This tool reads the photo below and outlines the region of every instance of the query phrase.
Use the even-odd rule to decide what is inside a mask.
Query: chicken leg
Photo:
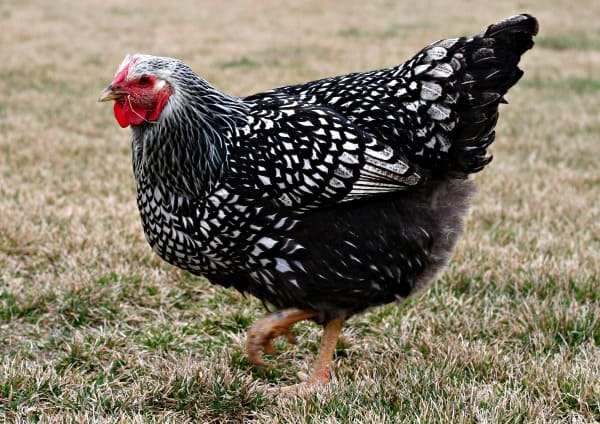
[[[314,317],[316,314],[313,312],[294,308],[290,308],[269,314],[255,323],[248,329],[247,334],[246,349],[249,361],[259,369],[263,368],[264,362],[261,350],[268,354],[273,354],[275,351],[271,341],[280,335],[284,335],[290,343],[295,343],[295,338],[289,329],[292,325],[300,321]]]
[[[297,309],[286,309],[269,315],[254,324],[248,331],[248,336],[246,346],[248,357],[251,363],[260,368],[264,365],[261,349],[266,353],[271,354],[275,351],[270,341],[282,334],[293,344],[295,340],[288,327],[302,320],[314,317],[314,312]],[[317,385],[326,385],[331,379],[331,364],[336,345],[345,317],[337,317],[328,322],[325,326],[318,355],[314,363],[310,377],[303,383],[281,389],[281,392],[296,392]]]

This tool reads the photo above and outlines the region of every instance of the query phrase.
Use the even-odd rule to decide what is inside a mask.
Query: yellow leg
[[[322,337],[319,353],[315,361],[309,382],[307,383],[313,383],[326,384],[330,381],[331,375],[331,365],[335,349],[342,327],[344,320],[341,316],[332,320],[325,326]]]
[[[321,341],[320,349],[317,357],[314,363],[310,378],[306,382],[288,387],[284,387],[279,390],[280,393],[295,393],[308,391],[319,386],[328,384],[331,378],[331,365],[335,349],[345,318],[339,317],[328,322],[324,329]]]
[[[294,324],[300,321],[314,317],[317,314],[314,312],[291,308],[272,313],[259,320],[248,329],[247,334],[246,349],[249,361],[260,369],[264,364],[262,352],[273,354],[274,350],[271,341],[278,336],[283,335],[287,338],[290,343],[295,343],[295,339],[289,328]]]

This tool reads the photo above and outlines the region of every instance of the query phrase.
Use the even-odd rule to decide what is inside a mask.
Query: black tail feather
[[[466,62],[465,71],[458,79],[459,99],[456,106],[458,117],[458,124],[451,135],[452,143],[449,153],[450,162],[448,172],[459,176],[479,171],[491,161],[491,156],[486,156],[486,148],[493,142],[495,135],[494,130],[498,117],[498,105],[506,102],[504,95],[524,74],[518,67],[521,55],[534,45],[533,37],[538,31],[538,22],[532,15],[522,14],[489,26],[486,30],[466,41],[461,52]]]

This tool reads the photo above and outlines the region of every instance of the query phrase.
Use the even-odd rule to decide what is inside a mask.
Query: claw
[[[305,383],[310,381],[310,376],[306,373],[302,372],[298,372],[297,374],[298,378],[301,382]]]
[[[277,395],[285,395],[294,394],[303,395],[311,393],[320,388],[327,387],[313,382],[307,381],[297,384],[272,389],[272,392]]]
[[[295,335],[288,329],[283,335],[285,336],[288,342],[289,343],[294,345],[298,343],[297,342]]]
[[[258,368],[264,366],[263,352],[271,355],[275,353],[275,349],[272,342],[275,338],[283,335],[292,344],[296,344],[296,339],[289,327],[299,321],[313,317],[316,313],[297,309],[289,309],[270,314],[258,321],[248,329],[246,347],[249,361]]]
[[[275,354],[275,349],[273,345],[270,340],[268,340],[262,345],[263,349],[263,353],[271,355]]]

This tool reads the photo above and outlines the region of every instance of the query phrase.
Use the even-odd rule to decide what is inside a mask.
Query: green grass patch
[[[371,29],[360,26],[352,26],[338,31],[337,36],[345,38],[351,38],[382,39],[396,38],[404,35],[408,32],[415,31],[422,31],[431,25],[423,21],[417,23],[398,23],[383,29]]]
[[[247,57],[243,57],[241,58],[217,63],[216,66],[223,69],[234,68],[254,68],[259,67],[264,65],[264,63],[260,61],[254,60]]]
[[[569,50],[600,51],[600,32],[589,32],[565,33],[554,36],[541,36],[535,41],[537,46],[547,49],[561,51]]]
[[[524,79],[521,84],[526,87],[536,89],[549,89],[571,92],[577,95],[596,95],[596,92],[600,90],[600,77],[577,77],[571,76],[555,79],[542,78],[539,74],[525,79]]]

